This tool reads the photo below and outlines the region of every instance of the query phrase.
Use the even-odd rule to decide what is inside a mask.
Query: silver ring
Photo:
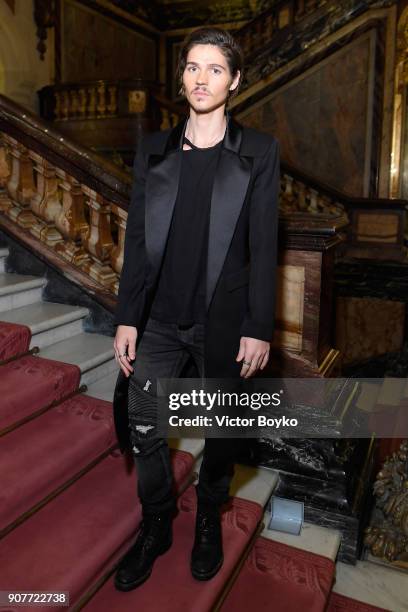
[[[252,362],[246,362],[244,359],[243,364],[249,366],[250,366]]]
[[[126,353],[124,354],[119,355],[119,357],[123,357],[126,356]]]

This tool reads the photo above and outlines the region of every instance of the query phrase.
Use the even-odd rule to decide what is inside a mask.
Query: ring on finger
[[[243,364],[247,366],[251,366],[251,363],[253,362],[248,362],[244,360],[243,363]]]

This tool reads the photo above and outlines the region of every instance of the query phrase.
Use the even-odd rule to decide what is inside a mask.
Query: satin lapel
[[[148,178],[146,185],[145,239],[146,249],[150,272],[149,284],[153,284],[159,272],[173,213],[178,190],[181,162],[181,151],[177,151],[168,155],[149,169]]]
[[[180,175],[182,155],[182,145],[186,120],[182,120],[170,133],[164,155],[151,155],[149,162],[149,167],[146,184],[145,233],[145,241],[149,270],[149,285],[153,285],[159,272],[172,218],[178,190]]]
[[[251,174],[251,160],[246,158],[239,158],[238,151],[239,143],[235,137],[239,135],[235,132],[240,128],[234,125],[234,147],[222,148],[214,181],[211,204],[208,247],[207,270],[206,309],[208,309],[229,248],[236,225],[246,194]],[[231,130],[224,147],[231,143]]]

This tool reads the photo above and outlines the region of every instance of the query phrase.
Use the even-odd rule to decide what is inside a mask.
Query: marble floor
[[[352,566],[339,562],[336,565],[336,578],[333,590],[338,593],[380,607],[396,612],[404,612],[408,611],[408,572],[392,568],[388,568],[369,561],[357,561],[356,566]]]

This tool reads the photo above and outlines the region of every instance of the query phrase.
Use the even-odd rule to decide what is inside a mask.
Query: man
[[[279,172],[278,142],[274,137],[240,126],[225,110],[229,97],[236,94],[242,78],[242,53],[230,34],[217,28],[201,28],[189,34],[180,51],[178,76],[189,105],[189,116],[171,130],[148,134],[138,149],[134,166],[134,182],[126,229],[125,250],[116,317],[115,355],[121,369],[120,377],[128,379],[128,415],[115,404],[115,421],[122,448],[131,445],[138,476],[138,491],[143,511],[142,526],[135,544],[121,561],[114,581],[119,590],[132,590],[149,577],[156,557],[168,550],[172,542],[172,523],[175,507],[168,447],[166,441],[155,436],[157,407],[156,378],[178,377],[188,361],[193,360],[200,377],[249,378],[266,367],[273,334],[276,278]],[[206,439],[203,460],[196,489],[198,502],[195,539],[191,559],[191,573],[197,580],[208,580],[218,572],[223,562],[220,507],[227,500],[237,448],[236,440]]]

